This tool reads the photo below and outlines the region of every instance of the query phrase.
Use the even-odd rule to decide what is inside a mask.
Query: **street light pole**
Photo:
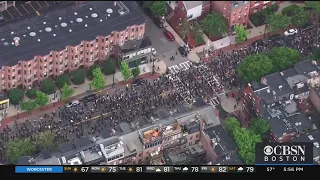
[[[153,61],[152,70],[152,74],[156,73],[155,72],[155,69],[154,71],[155,67],[155,63],[154,65],[155,59],[152,58],[151,60]]]
[[[113,88],[115,84],[114,82],[115,70],[113,73],[113,79],[112,88]]]

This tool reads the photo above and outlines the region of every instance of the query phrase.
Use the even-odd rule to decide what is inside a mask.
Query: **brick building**
[[[262,9],[266,9],[267,8],[273,4],[279,4],[283,1],[250,1],[250,7],[249,14],[251,15],[262,10]]]
[[[223,15],[227,22],[227,23],[229,30],[230,34],[231,33],[235,31],[235,25],[242,25],[246,28],[249,20],[249,14],[250,2],[248,1],[211,1],[211,7],[214,11],[219,13]]]
[[[144,38],[145,28],[145,19],[139,9],[135,8],[135,2],[119,1],[110,2],[106,1],[100,2],[93,1],[93,2],[83,4],[80,6],[73,6],[57,10],[44,16],[39,16],[9,25],[1,27],[0,44],[0,64],[2,68],[0,71],[1,78],[0,79],[1,89],[9,89],[14,88],[20,85],[25,89],[32,87],[33,83],[38,83],[42,80],[50,76],[56,77],[66,72],[70,72],[80,67],[88,68],[96,62],[104,60],[113,54],[113,45],[123,45],[125,41],[140,39]]]
[[[8,9],[9,7],[14,6],[15,6],[15,1],[0,1],[0,11],[3,11]]]

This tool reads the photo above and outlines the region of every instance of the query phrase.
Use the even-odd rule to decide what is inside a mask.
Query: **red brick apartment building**
[[[249,20],[249,17],[250,1],[211,1],[211,6],[214,11],[222,14],[225,18],[227,22],[227,24],[229,28],[229,33],[234,32],[235,25],[242,25],[246,28]]]
[[[250,8],[249,12],[250,12],[249,14],[251,15],[262,10],[263,9],[267,8],[273,4],[279,4],[283,1],[250,1]]]
[[[6,26],[0,27],[0,63],[1,67],[0,71],[1,79],[0,77],[1,90],[7,90],[21,85],[25,89],[32,87],[33,83],[38,83],[42,80],[50,76],[56,77],[66,72],[70,72],[80,67],[88,68],[98,61],[106,60],[113,52],[113,45],[123,45],[125,41],[144,38],[145,29],[145,19],[139,9],[135,8],[135,2],[125,1],[117,1],[113,2],[103,1],[93,1],[77,6],[73,6],[57,10],[44,16],[39,16],[12,24]]]

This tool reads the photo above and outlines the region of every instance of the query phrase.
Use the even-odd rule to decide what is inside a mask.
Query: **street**
[[[182,57],[178,51],[179,50],[177,50],[180,45],[175,41],[171,42],[165,37],[164,32],[165,28],[158,28],[149,17],[145,14],[144,14],[147,19],[145,26],[146,28],[146,36],[148,36],[152,42],[153,47],[154,47],[157,52],[156,58],[157,57],[161,60],[162,60],[166,63],[167,67],[173,66],[190,60],[186,57]],[[174,56],[175,60],[174,61],[170,61],[170,56]],[[162,55],[165,54],[165,56]]]

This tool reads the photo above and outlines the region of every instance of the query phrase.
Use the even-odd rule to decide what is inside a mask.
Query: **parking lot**
[[[35,16],[40,16],[40,10],[46,8],[50,8],[48,7],[53,6],[57,3],[54,1],[28,1],[28,2],[17,4],[16,7],[11,7],[4,11],[0,12],[0,16],[3,18],[3,22],[1,23],[7,23],[12,22],[17,20],[21,20]]]

